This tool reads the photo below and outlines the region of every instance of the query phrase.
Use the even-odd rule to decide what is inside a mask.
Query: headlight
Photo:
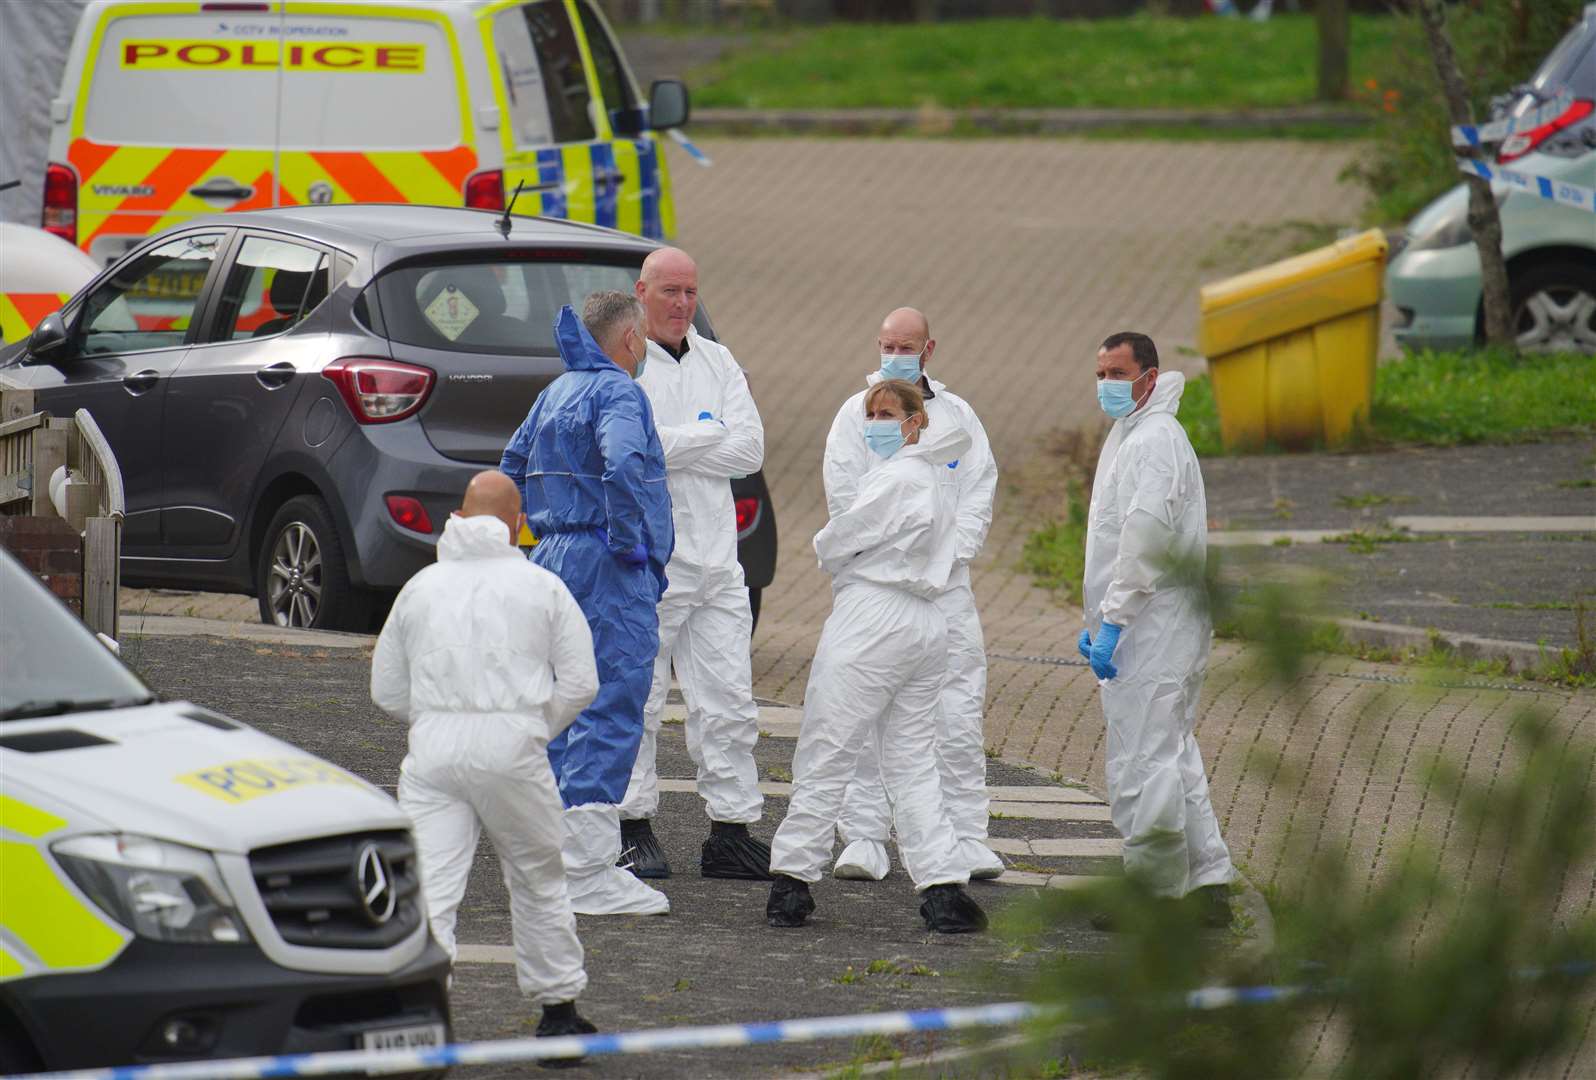
[[[80,889],[111,917],[144,938],[163,942],[238,944],[251,940],[211,854],[198,849],[133,834],[92,834],[64,840],[52,847],[54,856]]]
[[[1472,231],[1468,221],[1468,199],[1463,199],[1450,214],[1434,224],[1424,234],[1413,237],[1410,246],[1413,251],[1437,250],[1460,246],[1473,242]],[[1509,189],[1492,184],[1493,197],[1499,210],[1509,194]]]

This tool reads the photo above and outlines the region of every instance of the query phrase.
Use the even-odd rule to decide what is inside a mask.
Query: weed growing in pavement
[[[1087,499],[1084,486],[1078,479],[1068,481],[1063,518],[1048,523],[1028,536],[1022,554],[1022,569],[1033,576],[1040,586],[1062,593],[1070,603],[1079,604],[1081,600],[1087,530]]]
[[[1596,488],[1596,478],[1582,478],[1575,480],[1569,480],[1559,481],[1556,486],[1560,488],[1577,489],[1581,489]]]
[[[852,965],[848,965],[842,973],[833,979],[834,982],[841,985],[852,985],[858,982],[862,976]]]
[[[1324,537],[1323,542],[1329,544],[1345,544],[1351,551],[1361,554],[1371,554],[1378,550],[1379,545],[1386,544],[1416,542],[1440,539],[1439,537],[1418,537],[1405,530],[1356,530]]]
[[[1362,509],[1388,505],[1412,503],[1416,500],[1410,496],[1371,492],[1355,494],[1338,494],[1334,500],[1337,506],[1346,509]]]
[[[1592,378],[1593,360],[1587,355],[1568,353],[1518,357],[1494,350],[1451,352],[1419,352],[1382,362],[1377,369],[1371,426],[1359,448],[1405,445],[1511,444],[1538,441],[1559,433],[1596,434],[1596,378]],[[1188,379],[1178,416],[1200,457],[1226,454],[1220,438],[1218,411],[1208,376]]]

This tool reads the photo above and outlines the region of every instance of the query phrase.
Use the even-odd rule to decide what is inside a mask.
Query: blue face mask
[[[890,420],[866,420],[864,427],[864,438],[870,449],[882,458],[890,458],[905,445],[906,439],[901,429],[901,421]]]
[[[880,369],[883,378],[900,380],[917,383],[921,377],[920,355],[902,355],[882,353],[880,357],[881,364]]]
[[[1133,388],[1142,376],[1138,376],[1136,380],[1118,380],[1100,379],[1097,384],[1097,396],[1102,411],[1112,418],[1122,418],[1132,413],[1138,405],[1133,393]]]

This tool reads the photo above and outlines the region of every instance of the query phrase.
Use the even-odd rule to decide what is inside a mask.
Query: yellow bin
[[[1208,359],[1224,445],[1230,449],[1256,448],[1271,443],[1286,447],[1343,443],[1368,421],[1372,403],[1384,266],[1388,245],[1381,230],[1371,230],[1322,248],[1201,288],[1200,348]]]

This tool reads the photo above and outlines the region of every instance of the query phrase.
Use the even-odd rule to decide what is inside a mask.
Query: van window
[[[219,340],[242,340],[268,336],[287,331],[311,311],[328,295],[323,253],[294,243],[262,237],[247,237],[224,285],[217,324],[220,328]]]
[[[506,61],[515,65],[514,79],[507,72],[506,83],[518,81],[517,94],[533,95],[538,81],[542,85],[545,143],[588,142],[596,137],[591,98],[581,53],[562,0],[537,0],[502,13],[495,25],[495,36],[502,50],[513,41],[516,58]],[[535,119],[535,105],[527,101],[512,105],[519,145],[529,145],[520,136],[523,115]],[[530,58],[535,58],[536,75],[531,74]],[[533,133],[538,125],[530,122]]]
[[[568,304],[579,310],[587,295],[602,290],[632,291],[638,267],[599,263],[539,261],[526,260],[404,266],[381,276],[375,284],[388,336],[400,343],[450,351],[547,356],[556,352],[552,327],[562,306]]]
[[[207,233],[187,236],[165,243],[123,265],[115,275],[100,285],[85,301],[79,324],[84,355],[106,355],[179,346],[184,343],[204,284],[221,246],[224,233]]]
[[[281,24],[278,17],[240,13],[223,21],[179,15],[121,17],[111,22],[94,59],[84,117],[85,136],[102,144],[171,147],[265,149],[360,150],[449,149],[461,142],[460,100],[450,39],[440,27],[418,20],[296,15]]]
[[[611,111],[636,108],[637,104],[630,80],[622,64],[618,50],[597,14],[586,0],[579,0],[578,9],[584,33],[591,53],[605,108]]]

